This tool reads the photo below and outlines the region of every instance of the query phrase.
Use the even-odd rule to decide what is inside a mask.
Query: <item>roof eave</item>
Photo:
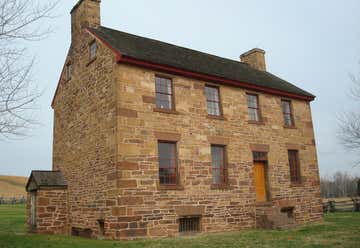
[[[150,69],[161,71],[172,74],[203,80],[211,82],[223,84],[243,88],[248,90],[252,90],[279,96],[292,98],[300,100],[311,101],[315,100],[315,96],[310,96],[297,94],[284,91],[268,87],[264,87],[245,82],[223,78],[216,76],[195,72],[190,71],[170,66],[158,64],[151,62],[141,60],[128,56],[122,55],[118,61],[118,63],[122,63],[134,65]]]
[[[311,96],[292,93],[268,87],[260,86],[245,82],[242,82],[235,80],[223,78],[216,76],[195,72],[190,71],[166,65],[157,64],[152,62],[139,60],[139,59],[124,55],[103,38],[95,33],[89,28],[85,28],[89,33],[99,40],[106,46],[115,54],[117,63],[121,63],[130,64],[138,66],[161,71],[174,74],[188,77],[197,79],[206,80],[213,82],[244,88],[249,90],[253,90],[275,95],[292,98],[300,100],[311,101],[315,100],[316,96]]]

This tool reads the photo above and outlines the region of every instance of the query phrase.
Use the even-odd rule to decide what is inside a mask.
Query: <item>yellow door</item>
[[[267,200],[266,197],[266,191],[265,172],[265,167],[264,163],[260,162],[255,162],[254,165],[255,186],[256,196],[256,201],[259,202],[264,202]]]

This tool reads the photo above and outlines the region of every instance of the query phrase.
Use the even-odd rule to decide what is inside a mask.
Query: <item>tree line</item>
[[[338,172],[334,174],[335,175],[321,177],[321,194],[323,198],[332,198],[347,197],[351,197],[360,196],[360,177],[350,175],[349,173],[343,172]]]

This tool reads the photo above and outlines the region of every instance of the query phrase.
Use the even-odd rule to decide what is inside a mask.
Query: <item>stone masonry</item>
[[[74,229],[90,229],[92,238],[102,236],[108,239],[130,239],[166,237],[179,235],[179,218],[185,216],[200,216],[202,233],[233,231],[257,227],[259,206],[256,204],[252,152],[267,152],[267,184],[269,208],[293,207],[294,223],[301,224],[322,220],[318,165],[310,105],[309,101],[292,99],[293,111],[296,128],[284,128],[280,96],[258,92],[263,122],[254,124],[247,120],[246,89],[218,84],[220,91],[224,118],[212,118],[207,115],[204,85],[213,83],[124,64],[119,64],[113,51],[101,40],[86,31],[83,27],[100,25],[100,1],[81,0],[72,12],[72,41],[52,106],[54,110],[54,132],[53,169],[63,172],[68,185],[67,191],[38,192],[38,207],[40,222],[39,228],[54,233],[71,234]],[[158,140],[176,141],[180,184],[174,188],[162,187],[159,183],[159,166],[157,144]],[[212,186],[211,158],[211,144],[226,145],[229,184],[220,188]],[[165,112],[155,108],[155,75],[162,75],[173,79],[176,111]],[[301,174],[301,184],[291,185],[287,149],[299,150]],[[89,44],[96,40],[97,47],[96,58],[89,60]],[[67,200],[67,210],[53,207],[56,199]],[[70,63],[72,67],[71,79],[66,78],[66,67]],[[60,228],[51,229],[59,213],[63,221],[55,224]]]
[[[38,190],[36,193],[36,201],[37,209],[36,213],[37,223],[36,232],[44,234],[62,234],[66,233],[67,227],[68,216],[67,205],[67,191],[64,189],[50,189],[45,190]],[[30,216],[30,203],[28,202],[27,205],[27,215]],[[30,200],[30,193],[28,193],[28,201]],[[29,218],[28,220],[28,224],[30,227]]]

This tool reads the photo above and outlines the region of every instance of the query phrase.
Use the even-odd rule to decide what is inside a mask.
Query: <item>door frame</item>
[[[37,227],[37,191],[32,191],[28,194],[30,194],[30,215],[29,213],[30,221],[30,227],[31,231],[35,231]]]
[[[265,193],[266,201],[264,202],[268,202],[271,201],[271,196],[269,188],[270,184],[268,178],[269,178],[268,173],[268,157],[267,159],[268,152],[258,151],[253,151],[253,169],[254,167],[255,162],[258,162],[263,163],[264,167],[265,185]],[[254,185],[255,183],[255,174],[254,176]],[[255,193],[256,195],[256,191],[255,189]],[[260,201],[259,203],[261,203]],[[256,185],[255,186],[256,188]]]

